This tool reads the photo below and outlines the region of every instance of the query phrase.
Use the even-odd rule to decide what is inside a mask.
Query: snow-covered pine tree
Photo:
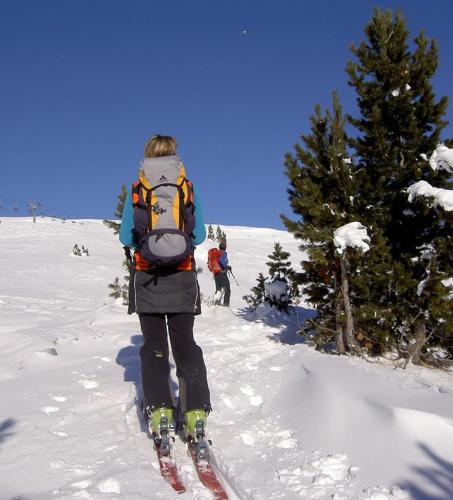
[[[444,171],[431,169],[426,159],[435,149],[440,140],[441,133],[446,124],[444,117],[447,105],[447,97],[436,100],[431,82],[438,65],[438,50],[434,40],[430,40],[421,32],[410,45],[406,21],[401,14],[376,9],[372,19],[365,29],[366,40],[352,50],[356,60],[348,62],[349,84],[356,90],[360,116],[351,119],[359,134],[352,142],[361,172],[360,196],[357,200],[362,215],[361,222],[371,228],[377,227],[390,254],[390,266],[386,271],[392,282],[387,304],[391,308],[394,319],[392,334],[402,347],[417,344],[418,355],[430,335],[430,342],[438,341],[436,332],[442,330],[446,320],[444,312],[438,315],[435,311],[444,311],[448,300],[448,289],[442,286],[442,274],[451,267],[451,257],[446,250],[445,239],[451,238],[451,231],[444,216],[435,210],[426,211],[420,203],[410,204],[406,188],[423,179],[438,188],[447,188],[449,174]],[[437,285],[437,293],[428,293],[427,286],[421,294],[420,287],[428,275]],[[435,259],[426,260],[426,250],[430,247]]]
[[[298,299],[300,297],[298,275],[291,266],[291,262],[289,261],[290,253],[284,250],[279,242],[275,242],[272,254],[268,255],[269,261],[265,263],[269,268],[269,273],[270,281],[284,280],[288,283],[289,291],[289,297],[291,301]]]
[[[118,219],[122,218],[123,209],[127,193],[127,189],[125,185],[122,185],[120,194],[118,196],[118,202],[114,214]],[[114,231],[114,234],[119,234],[120,225],[122,225],[118,222],[109,220],[104,220],[103,223]]]
[[[288,153],[285,159],[286,174],[290,183],[288,191],[291,208],[298,219],[294,220],[282,215],[282,220],[289,231],[302,241],[300,248],[307,252],[308,259],[302,262],[303,272],[300,279],[304,293],[311,304],[316,307],[318,314],[309,328],[315,332],[314,341],[321,345],[336,338],[338,349],[342,350],[342,338],[344,327],[344,316],[340,298],[340,271],[339,260],[333,241],[333,233],[336,228],[354,220],[356,192],[357,194],[355,170],[347,150],[348,139],[344,129],[345,122],[338,95],[333,92],[333,111],[328,110],[323,114],[319,105],[315,107],[315,112],[311,119],[311,134],[301,136],[303,145],[295,144],[295,155]]]
[[[215,241],[215,236],[213,228],[211,224],[208,225],[208,229],[207,238],[210,240]]]
[[[420,331],[415,333],[419,335],[408,347],[408,357],[416,362],[420,360],[421,352],[426,343],[429,347],[422,356],[431,363],[441,366],[447,358],[453,359],[453,210],[440,204],[431,196],[415,196],[413,200],[415,212],[425,214],[430,220],[434,220],[437,225],[433,240],[419,247],[421,266],[423,273],[417,287],[418,305],[421,309],[430,312],[424,314],[424,325],[419,325]],[[453,200],[453,189],[448,191],[450,201]],[[443,349],[440,357],[438,348]],[[442,193],[446,198],[447,192]]]

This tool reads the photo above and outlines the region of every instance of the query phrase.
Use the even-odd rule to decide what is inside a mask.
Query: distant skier
[[[127,194],[124,206],[119,237],[124,246],[134,249],[133,265],[136,271],[131,288],[144,339],[140,352],[145,409],[153,436],[159,436],[165,423],[171,425],[175,404],[169,382],[170,374],[168,333],[179,379],[180,409],[185,413],[185,426],[187,437],[195,438],[195,428],[200,425],[204,428],[211,405],[205,365],[201,348],[196,344],[193,334],[194,316],[201,313],[199,288],[195,271],[194,246],[203,242],[206,236],[201,208],[192,185],[185,176],[185,168],[176,153],[176,142],[173,137],[156,135],[149,140],[145,147],[145,156],[140,165],[139,179]]]
[[[223,293],[223,306],[229,306],[231,292],[230,283],[228,275],[228,271],[232,271],[229,265],[228,256],[226,250],[226,242],[221,242],[218,248],[213,248],[208,251],[208,268],[213,273],[216,287],[216,303],[220,304],[221,297]]]

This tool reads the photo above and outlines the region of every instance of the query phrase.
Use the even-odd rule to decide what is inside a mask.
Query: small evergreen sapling
[[[122,288],[119,282],[119,278],[115,276],[113,283],[108,284],[108,288],[112,290],[109,294],[109,296],[115,299],[121,298]]]
[[[269,267],[269,272],[267,278],[260,272],[257,281],[257,285],[251,289],[251,293],[243,297],[247,303],[256,308],[260,303],[267,302],[278,309],[288,312],[288,307],[291,301],[299,297],[298,285],[297,284],[296,274],[292,268],[289,260],[290,254],[283,249],[279,242],[276,242],[273,251],[268,257],[270,260],[265,264]]]
[[[226,246],[227,242],[227,238],[226,233],[219,227],[221,226],[217,226],[216,233],[216,238],[215,238],[218,243],[219,244],[224,243]]]
[[[289,303],[300,297],[298,288],[297,275],[291,266],[289,259],[290,253],[284,250],[279,242],[275,242],[272,254],[268,255],[269,260],[266,264],[269,268],[270,284],[279,282],[286,285],[286,292],[283,294],[283,286],[280,286],[280,292],[281,298],[275,297],[271,297],[270,300],[276,308],[287,310]],[[277,289],[275,285],[273,289]]]
[[[216,240],[219,244],[222,240],[223,232],[220,227],[221,226],[217,226],[216,231]]]
[[[113,289],[113,292],[109,295],[115,298],[122,297],[124,306],[129,303],[129,285],[132,262],[127,258],[123,260],[122,264],[127,273],[124,277],[125,281],[123,285],[119,285],[119,278],[117,277],[114,282],[108,285],[108,287]],[[115,212],[115,216],[121,219],[127,194],[127,189],[125,185],[122,185],[120,194],[118,196],[118,203]],[[108,220],[104,220],[103,223],[114,231],[114,234],[118,234],[120,229],[121,224],[117,222]],[[86,250],[86,255],[88,255],[88,250]]]
[[[83,245],[82,244],[80,248],[77,243],[76,243],[73,248],[72,253],[73,255],[78,256],[89,256],[89,252],[88,248]]]
[[[290,254],[289,252],[283,250],[281,245],[279,242],[275,242],[273,252],[268,256],[269,260],[266,264],[269,268],[269,274],[272,279],[277,280],[281,280],[288,277],[291,266],[291,264],[289,260]]]
[[[209,224],[208,229],[207,238],[212,241],[215,241],[216,239],[213,228],[211,224]]]
[[[251,294],[243,296],[243,299],[250,305],[255,308],[261,303],[265,301],[265,286],[268,279],[260,272],[257,279],[257,285],[251,288]]]
[[[120,194],[118,196],[118,202],[114,214],[118,219],[121,219],[124,207],[125,200],[127,195],[127,189],[125,185],[122,185]],[[119,222],[108,220],[104,220],[103,223],[114,231],[114,234],[118,234],[120,229],[121,224]]]

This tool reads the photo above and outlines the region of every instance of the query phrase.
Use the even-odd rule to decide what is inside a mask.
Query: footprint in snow
[[[50,466],[51,470],[58,471],[62,470],[65,466],[65,461],[61,459],[60,459],[50,462]]]
[[[93,483],[91,480],[87,479],[88,480],[84,480],[72,483],[70,485],[71,488],[82,490],[90,487]]]
[[[232,401],[229,397],[225,396],[222,396],[222,400],[224,404],[227,408],[234,409],[235,407],[234,403]]]
[[[103,493],[107,493],[105,494],[111,493],[120,494],[120,483],[116,480],[112,478],[109,478],[99,483],[97,487],[100,492]]]
[[[69,434],[65,432],[59,431],[51,431],[52,434],[58,437],[60,437],[64,438],[69,437]]]
[[[245,445],[254,446],[256,441],[254,435],[250,432],[245,432],[240,434],[240,436]]]
[[[313,478],[313,484],[322,486],[335,484],[335,483],[344,481],[348,479],[352,476],[352,472],[357,469],[349,466],[347,462],[347,456],[340,454],[338,455],[330,455],[317,459],[312,462],[312,465],[317,472]]]
[[[327,455],[307,462],[301,466],[290,468],[281,469],[276,471],[277,478],[284,483],[292,490],[297,492],[302,496],[308,496],[311,498],[332,498],[331,491],[336,491],[335,498],[350,498],[349,496],[343,497],[340,490],[347,486],[350,481],[354,477],[353,473],[357,468],[348,466],[346,455]]]
[[[118,446],[120,445],[112,445],[114,446],[110,446],[104,449],[105,452],[110,452],[115,450],[120,447]]]
[[[298,440],[297,439],[293,437],[293,431],[289,430],[284,430],[286,431],[281,431],[276,433],[275,436],[277,439],[276,444],[275,442],[276,447],[286,449],[291,449],[296,448],[298,444]]]
[[[82,379],[78,382],[86,389],[94,389],[99,387],[99,386],[98,382],[91,380]]]
[[[55,413],[59,411],[61,409],[58,407],[51,406],[47,406],[43,408],[40,410],[48,415],[52,414],[50,413]]]
[[[244,395],[249,396],[249,402],[251,406],[259,406],[263,403],[263,399],[260,395],[255,395],[255,392],[253,388],[248,385],[247,385],[240,388],[241,391]]]
[[[110,363],[112,362],[111,358],[103,356],[94,356],[93,359],[98,359],[106,363]]]
[[[57,402],[66,402],[67,400],[67,398],[63,396],[52,396],[52,399]]]
[[[248,385],[241,387],[240,389],[242,393],[248,396],[253,396],[255,393],[254,389]]]
[[[249,402],[251,406],[260,406],[263,402],[264,401],[262,397],[258,395],[257,395],[249,398]]]

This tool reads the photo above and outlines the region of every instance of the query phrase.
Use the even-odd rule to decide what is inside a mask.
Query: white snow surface
[[[443,144],[439,144],[432,154],[429,160],[430,165],[433,170],[445,170],[453,175],[453,149],[449,148]]]
[[[352,222],[338,228],[334,232],[334,243],[338,253],[342,254],[348,247],[355,248],[365,252],[369,250],[369,242],[370,240],[365,226],[358,222]]]
[[[213,459],[231,499],[428,499],[451,499],[453,490],[453,373],[410,366],[400,371],[384,360],[371,363],[361,359],[323,354],[302,343],[296,332],[313,312],[303,301],[288,316],[263,305],[249,313],[241,297],[255,284],[259,272],[267,273],[266,262],[277,240],[289,253],[296,269],[301,259],[297,241],[286,232],[268,229],[225,226],[230,261],[240,286],[232,281],[232,308],[204,305],[203,314],[195,320],[195,336],[205,355],[213,407],[208,427]],[[107,284],[124,275],[122,249],[112,231],[96,220],[65,221],[40,218],[34,225],[30,218],[2,218],[0,226],[0,500],[96,499],[212,499],[211,494],[200,484],[182,441],[176,437],[173,452],[188,492],[179,497],[161,477],[152,444],[143,427],[138,402],[141,396],[139,350],[142,341],[137,316],[128,316],[122,303],[109,298]],[[215,244],[207,240],[196,252],[203,271],[198,279],[205,299],[214,292],[214,283],[206,267],[207,250]],[[71,254],[75,242],[88,248],[90,257],[78,257]]]
[[[413,202],[415,198],[420,196],[432,199],[435,206],[441,206],[444,210],[449,211],[453,211],[453,190],[449,190],[438,188],[431,186],[428,182],[424,181],[419,181],[412,185],[407,189],[409,202]]]

